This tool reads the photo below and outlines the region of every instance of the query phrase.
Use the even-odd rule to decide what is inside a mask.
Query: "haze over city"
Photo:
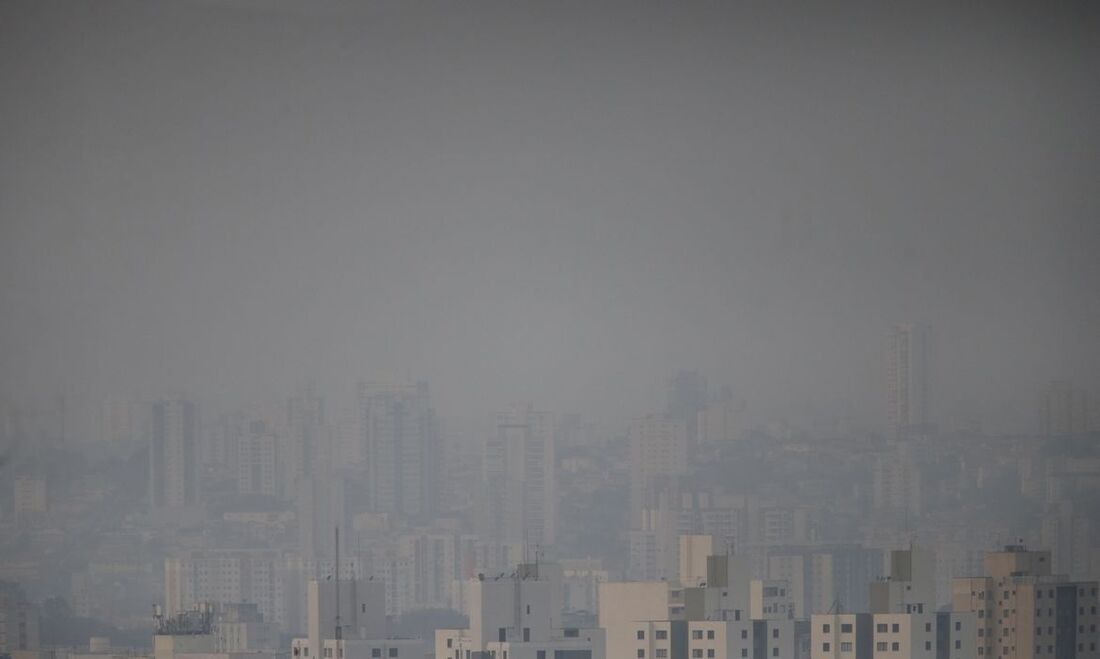
[[[851,659],[882,658],[877,619],[836,616],[922,616],[898,624],[939,629],[940,657],[1095,657],[1100,544],[1100,10],[1094,3],[725,3],[693,2],[419,3],[282,0],[0,0],[0,628],[0,655],[21,659],[105,659],[109,653],[184,659],[228,653],[325,659],[345,638],[366,644],[348,654],[477,659],[511,651],[514,659],[687,659],[695,631],[738,637],[742,620],[790,644],[727,646],[731,656],[833,657],[845,640],[819,640],[825,626],[855,625]],[[1023,579],[1005,593],[1080,590],[1081,619],[1059,618],[1060,641],[1007,640],[977,615],[985,580]],[[533,602],[551,611],[531,626],[483,622]],[[533,583],[497,599],[485,575]],[[908,583],[925,599],[899,602],[886,583]],[[660,629],[685,643],[642,648]],[[1047,626],[1014,618],[1003,630]]]
[[[661,379],[676,368],[694,368],[732,387],[759,421],[853,409],[869,428],[882,426],[884,331],[911,318],[937,327],[942,408],[1005,431],[1033,429],[1035,389],[1054,377],[1097,385],[1097,124],[1095,11],[1083,6],[848,8],[677,6],[607,3],[517,7],[481,4],[402,8],[392,4],[216,3],[9,3],[5,5],[3,163],[3,393],[15,399],[62,394],[89,402],[111,394],[186,391],[207,403],[246,403],[277,396],[308,378],[333,393],[375,373],[432,380],[446,414],[474,419],[508,399],[536,399],[614,424],[659,402]]]

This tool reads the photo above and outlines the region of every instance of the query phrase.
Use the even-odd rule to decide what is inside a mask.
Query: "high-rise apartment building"
[[[856,614],[834,613],[813,615],[811,621],[811,659],[976,659],[974,617],[971,613],[931,612],[911,612],[909,613]]]
[[[832,612],[811,615],[811,659],[873,659],[873,616],[867,613],[840,613]]]
[[[955,612],[971,612],[976,616],[978,656],[1006,659],[1095,659],[1100,656],[1098,648],[1098,582],[1073,582],[1063,575],[1052,575],[1050,551],[1030,551],[1019,545],[1009,545],[1002,551],[987,553],[985,557],[985,576],[953,579],[953,607]]]
[[[891,437],[904,438],[915,435],[929,433],[932,429],[930,415],[930,368],[931,330],[927,325],[913,323],[895,325],[890,333],[888,374],[888,420]]]
[[[783,657],[798,658],[794,621],[786,619],[750,620],[751,590],[748,561],[742,557],[728,554],[698,555],[709,545],[714,547],[714,540],[699,536],[684,536],[682,552],[690,558],[683,561],[681,578],[661,581],[605,583],[599,585],[599,623],[606,633],[608,657],[679,659],[706,657],[710,659]]]
[[[796,610],[800,617],[832,611],[869,611],[868,584],[879,579],[883,571],[883,558],[880,550],[856,545],[774,546],[767,551],[767,578],[785,580],[789,585]]]
[[[304,481],[298,488],[296,502],[299,536],[299,549],[304,557],[316,561],[334,558],[336,551],[335,529],[346,529],[350,526],[348,516],[346,479],[340,474],[317,475]],[[341,551],[348,551],[348,536],[346,532],[341,540]]]
[[[876,512],[903,518],[907,526],[911,520],[919,517],[924,512],[924,494],[922,490],[923,478],[921,469],[907,444],[898,442],[893,450],[877,455],[872,466],[872,504]]]
[[[411,385],[381,385],[362,383],[358,385],[361,436],[368,473],[367,479],[370,506],[374,512],[395,513],[411,516],[426,516],[436,510],[439,450],[436,422],[430,403],[428,383],[419,382]]]
[[[456,534],[428,529],[420,529],[400,536],[397,541],[398,547],[398,555],[408,560],[411,567],[410,602],[411,608],[422,609],[438,609],[450,607],[452,586],[457,576]]]
[[[1063,500],[1049,507],[1042,519],[1041,532],[1041,540],[1044,546],[1050,548],[1052,555],[1052,572],[1059,574],[1064,574],[1075,580],[1095,580],[1100,574],[1100,544],[1095,523],[1090,515],[1074,507],[1071,501]]]
[[[651,415],[634,421],[629,428],[630,460],[630,525],[633,530],[641,527],[644,509],[655,507],[662,494],[667,495],[675,490],[678,479],[686,473],[688,465],[688,443],[687,426],[685,421],[664,416]]]
[[[248,428],[237,440],[237,480],[238,492],[245,495],[252,494],[264,495],[273,497],[278,495],[278,437],[268,429],[263,421],[253,421],[248,424]]]
[[[285,430],[281,433],[282,445],[279,462],[282,475],[282,493],[291,500],[298,496],[300,488],[306,487],[307,482],[316,476],[326,474],[331,466],[331,436],[325,424],[325,409],[323,397],[317,394],[311,385],[300,388],[287,400]]]
[[[223,549],[219,550],[196,550],[178,553],[165,559],[165,610],[168,616],[191,610],[204,603],[218,604],[255,603],[266,621],[285,620],[283,589],[284,582],[281,578],[282,557],[278,551],[263,549],[245,549],[237,550]]]
[[[150,502],[152,510],[179,509],[194,506],[199,501],[198,474],[198,419],[196,404],[181,398],[159,400],[152,407],[152,423],[149,460],[149,480]]]
[[[496,430],[485,442],[483,456],[483,483],[486,501],[486,529],[491,540],[502,543],[520,543],[532,552],[540,545],[552,544],[555,540],[557,521],[557,494],[554,417],[551,413],[535,411],[531,405],[515,407],[497,417]]]
[[[695,371],[685,370],[679,370],[668,380],[666,414],[670,418],[684,422],[689,446],[693,446],[698,440],[698,414],[706,408],[708,403],[707,384],[706,378]]]

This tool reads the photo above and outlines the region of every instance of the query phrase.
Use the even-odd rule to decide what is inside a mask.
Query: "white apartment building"
[[[541,578],[531,565],[520,565],[510,577],[473,580],[465,585],[469,626],[465,629],[441,629],[436,631],[435,654],[436,659],[506,659],[539,659],[543,658],[602,659],[606,656],[603,630],[564,629],[560,627],[560,579]]]
[[[382,582],[359,579],[339,582],[335,580],[313,581],[309,583],[307,605],[309,646],[316,657],[322,650],[323,643],[328,639],[336,639],[338,625],[342,639],[357,640],[386,639],[388,635],[385,586]]]

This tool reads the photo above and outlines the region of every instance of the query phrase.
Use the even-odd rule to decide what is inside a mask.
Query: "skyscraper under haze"
[[[496,431],[486,440],[483,456],[483,472],[486,501],[487,530],[492,540],[507,543],[522,543],[533,550],[537,545],[553,543],[556,532],[556,500],[554,422],[551,413],[536,411],[529,405],[514,408],[498,416]]]
[[[888,420],[891,437],[903,438],[918,434],[925,434],[932,431],[929,415],[929,380],[931,331],[928,326],[915,323],[894,325],[890,335],[890,348],[888,370]]]
[[[286,403],[286,431],[283,435],[280,462],[283,494],[292,499],[298,495],[300,488],[307,487],[306,483],[316,475],[326,473],[329,467],[328,460],[330,456],[329,436],[325,427],[324,398],[317,394],[312,384],[299,389]]]
[[[678,478],[686,474],[688,466],[688,434],[686,421],[665,416],[651,415],[632,422],[629,429],[630,459],[630,528],[641,528],[644,509],[654,507],[662,494],[667,495],[675,489]]]
[[[424,381],[415,384],[387,385],[360,383],[358,394],[361,424],[360,429],[367,469],[370,507],[376,512],[397,513],[412,516],[430,515],[436,508],[439,452],[436,422],[430,403],[428,384]]]
[[[152,405],[152,430],[150,439],[149,476],[150,503],[153,510],[178,509],[195,505],[198,501],[197,448],[197,412],[195,403],[181,398],[159,400]]]
[[[667,386],[667,396],[666,415],[671,419],[682,421],[685,425],[689,447],[693,446],[698,440],[698,414],[707,406],[708,400],[706,378],[695,371],[687,370],[679,370],[669,380]]]

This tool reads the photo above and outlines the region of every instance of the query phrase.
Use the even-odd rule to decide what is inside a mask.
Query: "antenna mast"
[[[335,567],[334,571],[335,587],[335,639],[339,642],[342,638],[342,630],[340,612],[340,564],[339,551],[340,547],[339,532],[339,527],[335,526]]]

